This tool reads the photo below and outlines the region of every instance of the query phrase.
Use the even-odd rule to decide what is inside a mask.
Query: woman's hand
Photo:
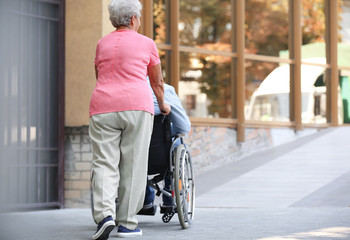
[[[158,104],[162,114],[164,115],[168,115],[169,114],[171,110],[171,106],[168,104],[163,102]]]

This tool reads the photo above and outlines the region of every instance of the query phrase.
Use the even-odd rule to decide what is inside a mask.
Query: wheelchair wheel
[[[177,208],[178,217],[181,225],[183,229],[188,228],[192,221],[194,216],[195,195],[195,191],[193,171],[191,159],[190,155],[185,146],[182,144],[176,148],[175,159],[175,167],[174,172],[175,180],[174,178],[175,186],[175,195]]]

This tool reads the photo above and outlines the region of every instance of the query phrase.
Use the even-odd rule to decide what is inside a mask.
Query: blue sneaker
[[[123,238],[132,237],[142,236],[142,230],[138,228],[134,229],[136,230],[131,230],[126,228],[123,226],[118,226],[117,237]]]
[[[110,232],[114,229],[115,225],[115,223],[112,217],[110,216],[109,216],[105,218],[98,224],[97,229],[97,230],[95,233],[92,237],[93,240],[104,240],[108,239]]]

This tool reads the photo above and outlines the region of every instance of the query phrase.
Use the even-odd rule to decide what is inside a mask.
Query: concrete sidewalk
[[[239,240],[252,239],[256,240],[299,239],[350,239],[350,132],[350,127],[341,127],[321,131],[267,151],[261,152],[203,174],[196,178],[197,197],[196,202],[196,210],[194,222],[189,229],[182,230],[176,214],[170,223],[164,224],[159,213],[155,216],[139,216],[140,227],[143,231],[142,239],[235,239]],[[89,209],[64,209],[6,214],[2,216],[0,239],[23,239],[30,240],[47,239],[51,240],[62,239],[90,239],[96,228]],[[116,238],[116,232],[112,231],[110,239]]]

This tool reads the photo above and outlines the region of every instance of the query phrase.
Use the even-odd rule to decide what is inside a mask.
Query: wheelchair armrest
[[[172,137],[179,138],[183,137],[187,134],[182,133],[178,133],[180,134],[176,134]]]

